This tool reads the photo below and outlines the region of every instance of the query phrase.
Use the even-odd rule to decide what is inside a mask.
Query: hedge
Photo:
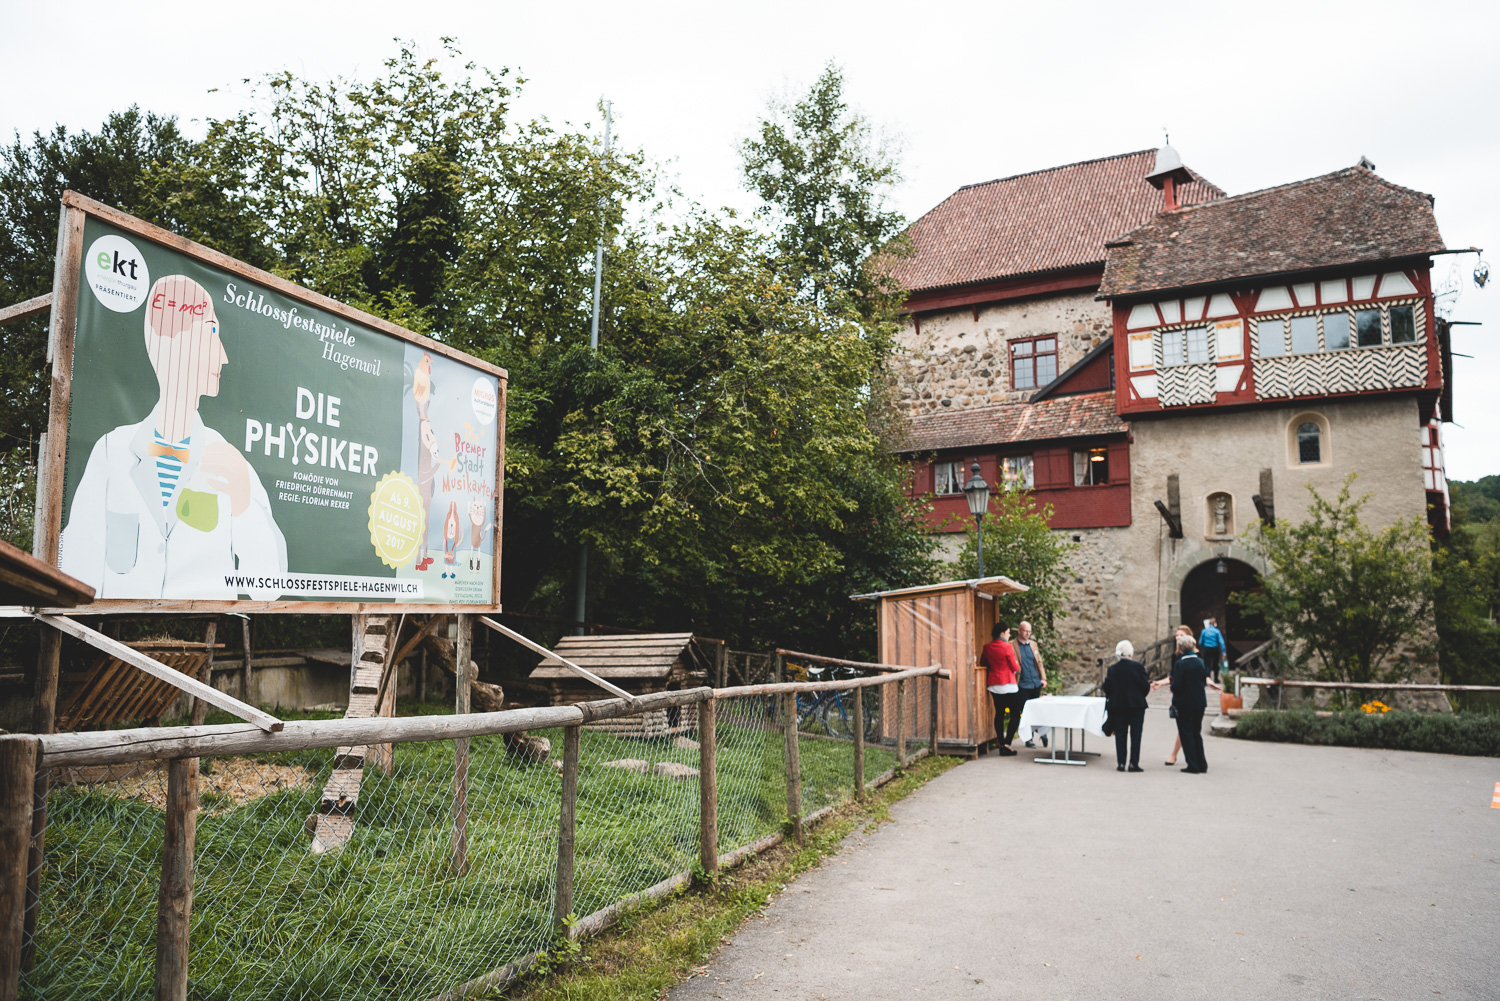
[[[1472,756],[1500,757],[1500,716],[1474,713],[1426,713],[1410,711],[1371,713],[1355,710],[1337,712],[1322,718],[1309,709],[1254,711],[1239,717],[1233,736],[1243,739],[1325,745],[1420,751]]]

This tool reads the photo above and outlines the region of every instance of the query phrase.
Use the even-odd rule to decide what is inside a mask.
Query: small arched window
[[[1299,463],[1304,464],[1315,464],[1322,462],[1322,454],[1321,431],[1318,424],[1311,421],[1300,423],[1297,429],[1296,437]]]

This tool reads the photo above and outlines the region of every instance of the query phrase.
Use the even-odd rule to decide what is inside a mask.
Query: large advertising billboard
[[[147,603],[151,608],[268,607],[284,610],[349,610],[349,605],[425,609],[440,606],[497,608],[506,372],[70,193],[65,199],[54,315],[53,429],[59,429],[58,406],[66,410],[65,449],[49,448],[40,509],[57,529],[55,559],[59,568],[95,588],[100,603]],[[59,327],[72,311],[72,337]]]

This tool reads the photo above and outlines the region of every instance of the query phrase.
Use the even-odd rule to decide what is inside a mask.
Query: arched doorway
[[[1232,659],[1254,648],[1270,637],[1262,617],[1250,614],[1232,599],[1236,595],[1249,593],[1260,589],[1260,575],[1253,566],[1236,559],[1224,557],[1210,559],[1193,568],[1183,580],[1180,597],[1183,622],[1191,626],[1197,634],[1201,631],[1204,619],[1214,618],[1225,635]]]

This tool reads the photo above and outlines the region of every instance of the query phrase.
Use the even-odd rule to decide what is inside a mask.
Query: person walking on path
[[[1012,645],[1017,655],[1020,671],[1018,682],[1020,710],[1024,710],[1025,703],[1040,696],[1046,684],[1046,672],[1040,650],[1032,638],[1032,627],[1029,622],[1023,621],[1018,624],[1018,636]],[[1044,747],[1048,747],[1048,737],[1046,728],[1038,728],[1037,733]],[[1024,746],[1034,747],[1034,740],[1028,739]]]
[[[1018,680],[1020,665],[1010,642],[1010,629],[998,622],[992,629],[992,641],[982,649],[980,663],[986,670],[986,685],[994,704],[994,724],[998,754],[1012,757],[1018,753],[1009,746],[1018,729],[1021,711]]]
[[[1227,658],[1227,644],[1216,623],[1216,619],[1211,617],[1204,621],[1204,627],[1200,635],[1198,643],[1203,659],[1214,681],[1219,681],[1220,664]]]
[[[1172,654],[1172,662],[1173,668],[1182,655],[1180,649],[1176,647],[1175,642],[1183,636],[1192,637],[1192,628],[1186,624],[1180,624],[1176,629],[1174,635],[1174,646]],[[1164,763],[1168,767],[1175,767],[1182,748],[1181,736],[1174,736],[1174,745],[1169,759]],[[1175,721],[1176,715],[1176,710],[1174,706],[1171,710],[1171,716]],[[1153,690],[1159,686],[1153,682]]]
[[[1206,773],[1207,767],[1202,734],[1202,723],[1207,705],[1204,690],[1205,686],[1221,691],[1221,686],[1210,678],[1207,667],[1197,653],[1196,644],[1191,635],[1178,636],[1177,647],[1182,654],[1173,667],[1170,682],[1158,681],[1153,687],[1166,683],[1170,683],[1181,747],[1187,763],[1181,771],[1192,774]]]
[[[1153,687],[1144,665],[1133,659],[1135,649],[1128,639],[1118,642],[1115,652],[1118,659],[1108,670],[1102,686],[1106,700],[1106,710],[1114,726],[1114,735],[1117,755],[1117,771],[1127,771],[1127,729],[1129,733],[1129,751],[1128,772],[1144,772],[1139,763],[1144,718],[1147,705],[1147,696]]]

